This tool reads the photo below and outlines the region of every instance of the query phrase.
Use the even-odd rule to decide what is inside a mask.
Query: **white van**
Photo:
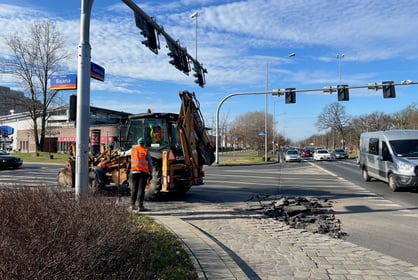
[[[360,134],[360,145],[359,164],[364,180],[368,182],[372,178],[387,182],[390,188],[395,191],[401,188],[418,186],[418,130],[390,130],[386,131],[368,132]]]

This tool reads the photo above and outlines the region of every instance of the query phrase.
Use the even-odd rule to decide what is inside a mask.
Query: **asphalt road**
[[[343,222],[344,229],[350,233],[346,239],[351,242],[407,261],[418,265],[418,250],[416,244],[418,244],[418,223],[416,222],[418,217],[418,193],[416,189],[393,192],[390,190],[386,183],[375,180],[368,182],[363,181],[358,165],[353,161],[337,161],[331,163],[325,162],[318,164],[323,168],[331,172],[338,178],[344,182],[349,182],[353,185],[352,189],[364,194],[356,199],[348,199],[338,204],[338,216]]]
[[[64,167],[64,164],[57,164],[35,163],[26,163],[24,162],[21,168],[17,169],[10,169],[0,170],[0,187],[11,186],[28,186],[51,187],[57,187],[57,182],[56,177],[58,173],[58,170]]]

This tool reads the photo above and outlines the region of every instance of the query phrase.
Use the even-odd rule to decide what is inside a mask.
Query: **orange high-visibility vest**
[[[140,145],[137,145],[132,148],[131,153],[131,167],[132,171],[139,171],[149,173],[149,167],[148,162],[146,157],[148,150]]]

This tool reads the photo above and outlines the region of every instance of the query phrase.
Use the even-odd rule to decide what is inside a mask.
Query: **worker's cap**
[[[137,143],[142,143],[143,145],[144,141],[142,137],[141,137],[137,139]]]

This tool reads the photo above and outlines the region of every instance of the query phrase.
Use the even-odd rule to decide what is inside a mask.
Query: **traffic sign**
[[[50,89],[53,90],[72,90],[77,89],[77,75],[75,74],[65,74],[63,75],[52,75],[50,78]]]
[[[1,137],[6,138],[10,135],[12,135],[14,132],[14,128],[9,126],[0,126],[0,129]]]
[[[90,77],[103,82],[105,78],[105,69],[101,66],[92,62],[91,63],[91,68]]]

